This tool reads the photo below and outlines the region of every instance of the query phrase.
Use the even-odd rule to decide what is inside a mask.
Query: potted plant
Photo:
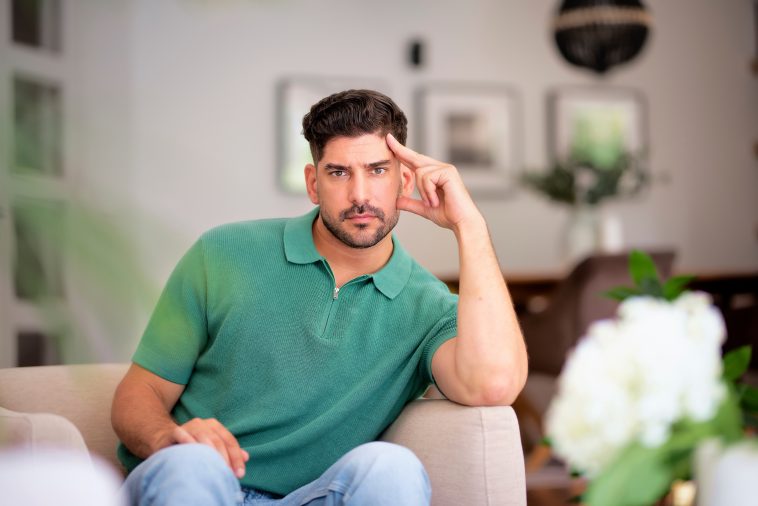
[[[721,357],[721,346],[726,337],[724,321],[708,294],[683,290],[692,277],[679,276],[662,283],[649,256],[636,250],[630,257],[630,270],[636,286],[615,288],[606,294],[622,301],[615,318],[594,323],[569,357],[559,378],[558,391],[548,410],[546,424],[549,442],[554,452],[590,481],[581,501],[588,506],[640,506],[653,504],[667,494],[678,480],[692,480],[696,449],[704,445],[706,454],[718,454],[720,446],[737,444],[736,451],[744,453],[744,443],[755,449],[755,438],[749,434],[758,424],[758,389],[739,382],[749,363],[751,348],[744,346]],[[705,478],[704,484],[710,484],[709,496],[718,493],[718,487]],[[740,485],[748,490],[753,486],[752,479]],[[758,463],[758,452],[753,451],[753,467]],[[712,461],[716,458],[706,455],[699,460]],[[708,500],[700,504],[719,504]]]
[[[600,250],[612,251],[621,249],[620,222],[608,215],[602,227],[598,210],[606,201],[638,195],[651,181],[644,152],[636,153],[627,152],[623,145],[623,136],[619,125],[611,119],[602,121],[592,117],[584,117],[577,120],[572,144],[566,158],[556,161],[548,171],[525,171],[519,179],[524,186],[551,201],[570,208],[570,216],[564,246],[566,260],[575,261],[589,253]]]

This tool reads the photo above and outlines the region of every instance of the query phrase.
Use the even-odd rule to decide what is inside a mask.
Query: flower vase
[[[571,266],[599,250],[599,216],[596,208],[589,206],[579,206],[571,209],[562,241],[562,245],[564,261],[567,266]]]
[[[698,506],[748,506],[756,504],[755,482],[758,475],[758,441],[754,438],[746,438],[738,442],[728,445],[717,439],[708,440],[700,444],[696,451],[695,458],[695,475],[698,486]]]

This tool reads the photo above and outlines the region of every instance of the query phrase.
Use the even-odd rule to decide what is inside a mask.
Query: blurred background
[[[488,222],[503,271],[516,289],[555,288],[584,253],[624,251],[632,247],[676,252],[674,271],[697,274],[706,279],[739,279],[753,287],[758,266],[758,97],[756,3],[752,0],[650,0],[638,22],[645,27],[644,45],[629,61],[598,71],[568,63],[556,44],[558,0],[383,1],[343,0],[1,0],[0,5],[0,217],[0,366],[129,360],[166,277],[186,249],[206,229],[225,222],[302,214],[312,206],[297,184],[303,155],[298,122],[313,101],[339,88],[373,86],[390,95],[409,115],[409,146],[458,164]],[[573,156],[588,136],[615,148],[610,165],[632,153],[644,169],[645,186],[628,198],[607,198],[600,204],[563,203],[523,184],[522,171],[542,173]],[[453,286],[457,278],[457,250],[453,235],[406,213],[397,228],[398,237],[419,262]],[[569,237],[578,217],[588,208],[593,222],[583,243]],[[576,110],[597,107],[611,112],[590,128]],[[623,44],[641,42],[638,34]]]

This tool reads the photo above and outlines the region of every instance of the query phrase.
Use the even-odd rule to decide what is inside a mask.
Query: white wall
[[[472,2],[308,0],[202,2],[138,0],[133,35],[135,183],[138,206],[178,229],[181,239],[156,252],[160,237],[146,236],[143,249],[156,275],[165,277],[183,250],[202,230],[224,221],[298,214],[310,208],[306,198],[282,195],[276,187],[275,82],[286,75],[381,77],[390,84],[392,95],[414,122],[412,95],[415,87],[434,81],[496,82],[513,85],[523,97],[523,149],[525,166],[540,167],[547,162],[545,93],[559,85],[597,83],[595,77],[565,65],[554,49],[548,27],[555,0],[477,0]],[[655,29],[642,58],[605,79],[608,85],[632,86],[643,91],[649,103],[652,170],[670,174],[670,184],[655,186],[643,199],[611,205],[623,219],[626,243],[640,247],[676,246],[679,269],[701,272],[758,268],[758,164],[751,147],[758,134],[758,79],[747,70],[753,54],[752,6],[750,0],[668,0],[648,2],[655,18]],[[563,267],[557,245],[566,217],[565,211],[522,191],[513,200],[481,202],[504,270],[510,273],[557,271]],[[397,232],[409,250],[433,271],[444,276],[457,271],[456,249],[451,235],[411,216],[403,218]],[[406,43],[417,35],[427,42],[428,65],[419,72],[408,67],[405,60]]]
[[[120,0],[107,3],[69,0],[65,11],[64,60],[57,69],[66,81],[66,155],[74,195],[105,210],[117,231],[131,233],[147,279],[125,284],[115,275],[115,292],[98,297],[98,286],[81,286],[82,294],[71,297],[74,312],[87,337],[76,343],[73,360],[128,360],[160,288],[181,254],[202,231],[226,221],[301,214],[311,207],[306,197],[282,195],[276,185],[275,86],[282,77],[297,75],[380,78],[388,83],[390,93],[414,123],[413,92],[420,86],[436,82],[502,83],[513,86],[522,96],[522,147],[524,166],[539,167],[547,163],[546,93],[562,85],[599,83],[592,75],[567,66],[556,53],[548,27],[557,0],[386,0],[380,3],[363,0],[227,0],[220,2],[184,0]],[[758,270],[758,162],[751,149],[758,136],[758,78],[748,71],[748,62],[755,56],[751,0],[650,0],[656,26],[643,56],[601,82],[640,89],[649,105],[652,170],[670,175],[671,183],[656,186],[643,198],[610,206],[622,217],[627,244],[642,247],[676,246],[679,270],[697,272]],[[511,274],[558,272],[564,267],[558,246],[567,212],[523,191],[507,201],[481,201],[504,272]],[[419,261],[441,276],[456,275],[456,246],[451,234],[408,214],[398,226],[399,237]],[[406,63],[407,42],[416,36],[425,39],[428,59],[424,69],[412,70]],[[109,251],[113,258],[129,258],[131,251]],[[2,60],[0,67],[7,76],[9,62]],[[7,264],[7,242],[0,249]]]
[[[128,263],[135,255],[127,241],[133,235],[124,210],[131,206],[133,167],[132,155],[131,84],[132,62],[130,56],[132,5],[128,2],[63,1],[63,52],[61,56],[64,72],[64,135],[66,180],[71,192],[68,220],[69,247],[66,251],[66,298],[74,323],[71,334],[62,351],[64,362],[97,362],[125,360],[133,353],[135,335],[139,335],[143,323],[135,317],[137,301],[136,284],[128,277],[120,277],[121,272],[130,270]]]

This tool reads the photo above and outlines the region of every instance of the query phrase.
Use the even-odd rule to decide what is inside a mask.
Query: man
[[[510,405],[524,385],[527,367],[525,347],[484,220],[468,194],[455,168],[405,148],[406,117],[390,98],[371,90],[351,90],[328,96],[313,106],[302,122],[315,162],[304,167],[308,194],[317,207],[305,216],[284,220],[264,220],[223,225],[204,234],[182,258],[168,282],[113,403],[112,422],[122,442],[118,454],[130,473],[125,485],[135,504],[263,504],[278,498],[281,505],[328,504],[381,505],[428,504],[431,492],[424,468],[410,451],[393,444],[373,442],[409,401],[419,396],[432,380],[449,399],[467,405]],[[390,233],[402,211],[410,211],[454,232],[460,256],[460,299],[412,260]],[[411,198],[415,184],[422,199]]]

